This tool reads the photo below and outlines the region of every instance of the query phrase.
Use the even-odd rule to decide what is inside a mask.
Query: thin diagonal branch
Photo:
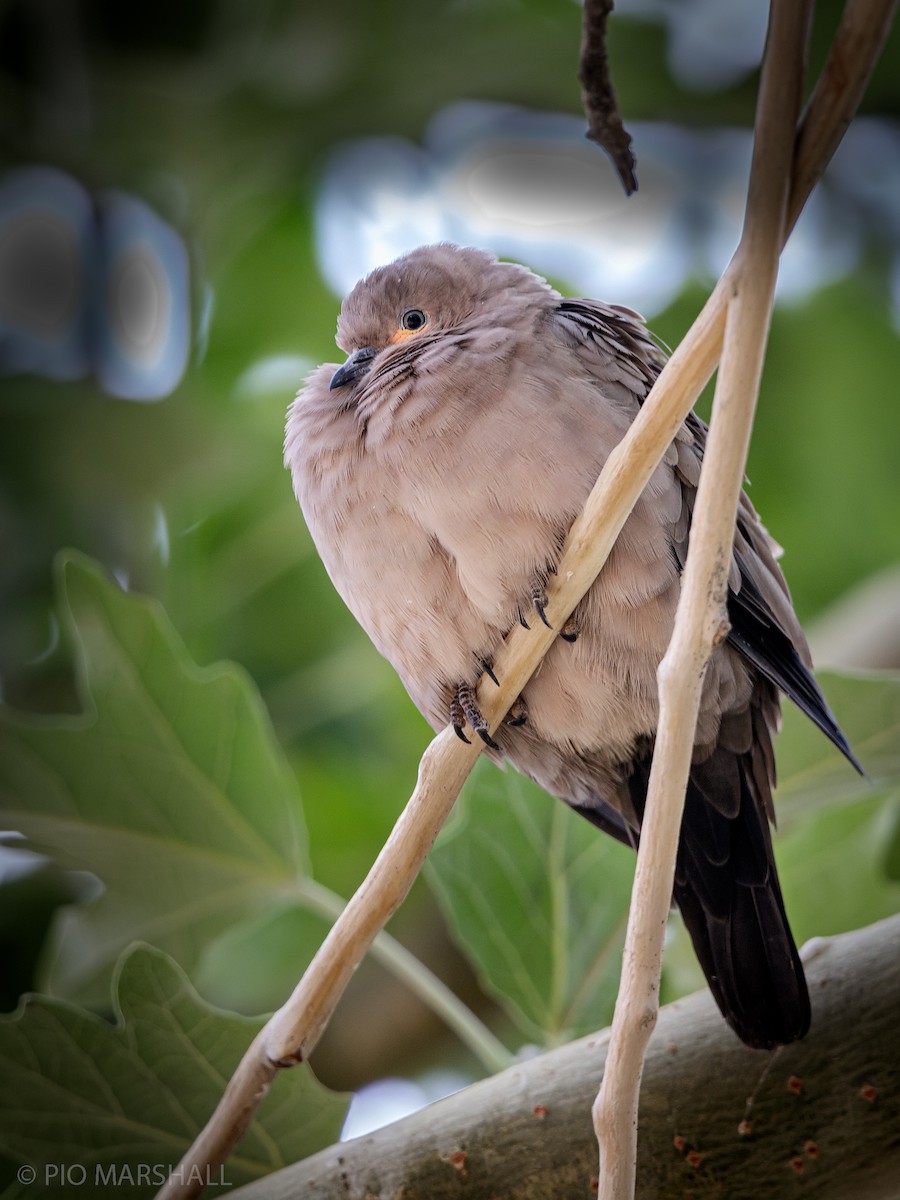
[[[292,1065],[310,1054],[352,974],[365,955],[375,935],[405,897],[479,752],[445,730],[433,740],[423,756],[417,787],[369,875],[334,926],[292,996],[250,1046],[214,1114],[160,1193],[160,1200],[198,1196],[207,1170],[219,1167],[242,1136],[281,1065]],[[549,581],[546,613],[556,630],[563,624],[594,581],[635,502],[716,365],[724,334],[726,304],[734,273],[733,263],[722,277],[692,327],[664,368],[639,416],[611,456],[566,541],[557,575]],[[815,94],[800,130],[794,168],[791,212],[798,214],[853,113],[892,15],[894,0],[850,0],[828,63],[840,63],[841,70]],[[494,663],[502,687],[479,685],[478,702],[494,729],[507,712],[557,635],[536,622],[530,633],[516,626]],[[880,38],[859,37],[859,30],[869,27],[882,31]]]
[[[451,989],[398,941],[383,930],[377,933],[371,948],[371,955],[424,1002],[467,1047],[489,1073],[495,1073],[510,1067],[514,1058],[512,1053],[456,995]],[[343,898],[308,877],[302,883],[300,889],[304,902],[309,908],[332,921],[339,919],[347,903]]]

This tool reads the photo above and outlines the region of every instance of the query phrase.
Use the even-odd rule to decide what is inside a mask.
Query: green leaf
[[[159,945],[190,971],[210,941],[232,925],[293,896],[308,864],[297,782],[283,759],[254,686],[243,671],[231,663],[200,669],[190,660],[160,606],[153,600],[125,594],[82,555],[71,553],[61,559],[59,569],[62,609],[76,652],[83,715],[41,718],[7,712],[0,713],[0,827],[20,830],[31,848],[50,854],[60,866],[94,872],[105,889],[91,905],[68,909],[59,926],[49,984],[53,991],[88,1002],[104,1003],[112,967],[124,947],[137,938]]]
[[[553,1044],[599,1027],[609,1020],[615,1000],[634,863],[633,853],[602,834],[574,812],[513,771],[500,772],[490,763],[478,765],[458,802],[456,815],[430,856],[429,875],[451,926],[487,985],[531,1039]]]
[[[889,878],[883,865],[884,845],[900,809],[900,788],[891,795],[879,794],[866,799],[826,808],[796,826],[778,842],[778,861],[787,911],[798,945],[815,936],[828,936],[859,928],[900,911],[900,883]]]
[[[817,678],[868,777],[861,777],[804,714],[788,701],[783,702],[784,727],[776,742],[779,784],[775,800],[780,825],[786,829],[800,816],[832,804],[841,804],[853,798],[868,799],[879,789],[888,789],[900,783],[900,676],[893,673],[850,673],[820,672]]]
[[[127,952],[116,971],[113,994],[117,1022],[114,1026],[63,1001],[31,996],[14,1016],[0,1020],[0,1143],[5,1154],[37,1171],[27,1196],[152,1196],[208,1119],[245,1050],[264,1022],[213,1009],[200,999],[181,970],[160,951],[138,945]],[[338,1136],[349,1100],[321,1086],[305,1065],[285,1072],[277,1079],[233,1156],[211,1179],[233,1186],[253,1180],[332,1143]],[[64,1183],[81,1186],[83,1190],[71,1193]]]
[[[261,1012],[278,1005],[293,991],[302,968],[310,962],[324,940],[333,921],[310,911],[304,900],[276,905],[245,922],[235,925],[215,940],[201,955],[192,977],[203,994],[215,996],[217,1004],[245,1013]]]
[[[776,838],[776,850],[788,914],[798,941],[843,932],[875,921],[900,910],[900,885],[894,872],[896,831],[900,817],[900,675],[884,673],[821,673],[820,682],[868,777],[859,776],[811,723],[790,704],[785,704],[784,728],[777,745],[780,785],[775,799],[782,833]]]

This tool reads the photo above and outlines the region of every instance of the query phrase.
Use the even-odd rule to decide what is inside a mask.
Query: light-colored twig
[[[811,0],[773,0],[761,82],[744,228],[734,262],[721,361],[673,635],[658,672],[660,704],[659,725],[648,790],[609,1054],[593,1114],[600,1151],[599,1196],[604,1200],[630,1200],[634,1196],[639,1088],[647,1046],[657,1019],[663,940],[671,900],[676,855],[703,681],[709,657],[728,631],[726,597],[736,514],[767,341],[789,186],[797,117],[799,113]]]
[[[512,1066],[515,1056],[453,991],[395,938],[383,930],[378,932],[371,946],[371,956],[429,1007],[460,1040],[491,1075]],[[345,899],[309,877],[301,882],[298,894],[308,908],[333,921],[339,920],[346,906]]]
[[[368,876],[335,925],[292,996],[254,1040],[206,1126],[160,1193],[160,1200],[182,1200],[200,1194],[207,1172],[223,1163],[247,1127],[280,1066],[298,1062],[311,1052],[347,983],[377,934],[405,897],[479,752],[476,745],[466,746],[445,729],[429,746],[422,760],[417,788]],[[725,310],[735,268],[728,268],[691,328],[666,365],[634,424],[612,454],[566,541],[556,576],[550,579],[546,613],[558,630],[594,581],[635,502],[718,361],[725,324]],[[894,6],[893,0],[850,0],[830,59],[841,66],[813,97],[798,141],[790,212],[798,214],[851,117],[874,63]],[[531,631],[514,628],[494,663],[501,687],[479,685],[478,700],[493,729],[499,723],[554,640],[555,633],[536,622]],[[882,32],[880,37],[860,37],[859,30],[870,26]]]

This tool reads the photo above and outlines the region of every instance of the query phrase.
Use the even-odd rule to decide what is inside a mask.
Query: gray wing
[[[808,648],[791,606],[787,586],[774,558],[772,543],[746,494],[741,493],[727,603],[731,628],[727,640],[739,654],[799,707],[832,742],[860,773],[864,773],[811,671]],[[632,376],[641,403],[664,364],[664,354],[639,317],[628,309],[587,300],[564,300],[558,307],[559,314],[577,327],[601,362],[615,355],[622,368]],[[681,477],[685,495],[685,519],[675,531],[672,551],[683,569],[689,541],[690,521],[708,428],[696,414],[690,413],[675,442],[676,470]]]

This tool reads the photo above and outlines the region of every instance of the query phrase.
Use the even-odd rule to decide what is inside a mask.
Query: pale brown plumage
[[[441,245],[419,249],[363,279],[343,303],[337,341],[350,356],[344,366],[324,365],[312,374],[289,412],[285,457],[311,534],[336,588],[381,652],[394,664],[414,702],[435,728],[462,722],[458,706],[516,619],[537,620],[541,591],[564,538],[610,452],[631,423],[661,366],[662,356],[636,313],[590,300],[566,300],[525,268],[498,262],[482,251]],[[775,771],[771,740],[779,720],[778,688],[790,694],[851,759],[852,755],[810,672],[808,651],[768,536],[743,495],[729,583],[730,638],[715,650],[705,678],[674,890],[713,993],[730,1024],[751,1045],[768,1046],[802,1037],[809,1025],[809,1004],[802,970],[783,910],[768,830]],[[706,430],[691,414],[643,492],[600,575],[574,614],[569,640],[558,639],[527,686],[515,714],[494,735],[499,753],[619,840],[637,844],[657,715],[656,669],[671,635]]]

